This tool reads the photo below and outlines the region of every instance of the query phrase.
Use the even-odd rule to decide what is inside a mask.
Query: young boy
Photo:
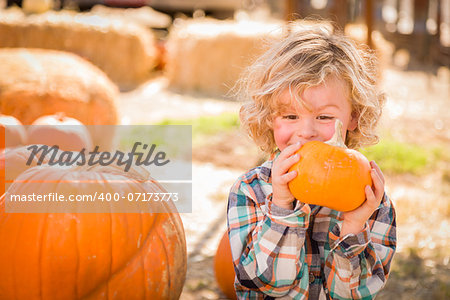
[[[386,282],[396,246],[395,212],[392,204],[384,192],[384,176],[373,160],[371,174],[373,185],[365,188],[366,201],[355,210],[343,213],[324,207],[302,203],[302,199],[295,199],[288,189],[288,182],[297,175],[296,171],[289,172],[289,168],[300,159],[295,153],[305,143],[312,140],[327,141],[333,136],[336,118],[343,122],[342,134],[348,147],[353,149],[376,143],[378,139],[374,132],[375,126],[380,118],[384,95],[378,92],[375,83],[376,76],[371,55],[359,49],[345,37],[316,29],[297,32],[275,45],[250,67],[246,77],[246,98],[250,100],[242,106],[240,115],[242,124],[252,139],[265,151],[272,154],[270,160],[241,176],[232,187],[229,197],[228,212],[229,235],[236,275],[235,286],[238,299],[269,299],[273,298],[294,299],[373,299]]]

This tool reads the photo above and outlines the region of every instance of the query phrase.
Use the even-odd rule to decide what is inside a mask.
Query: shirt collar
[[[271,154],[268,160],[261,165],[261,171],[260,178],[264,181],[268,183],[271,183],[271,172],[273,164],[273,161],[279,156],[280,152],[277,148],[277,150]]]

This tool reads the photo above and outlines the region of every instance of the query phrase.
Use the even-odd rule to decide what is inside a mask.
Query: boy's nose
[[[311,140],[317,136],[317,131],[313,121],[309,120],[302,120],[300,123],[298,128],[296,132],[297,136],[306,142],[307,141]]]

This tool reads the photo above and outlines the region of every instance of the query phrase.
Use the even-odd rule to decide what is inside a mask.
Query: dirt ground
[[[386,174],[386,189],[396,205],[398,228],[398,248],[388,283],[377,299],[449,299],[450,287],[450,161],[442,161],[424,175],[396,175]],[[181,213],[186,233],[188,256],[188,268],[185,286],[181,296],[182,300],[201,299],[225,299],[214,280],[213,259],[218,242],[226,227],[226,202],[228,190],[239,175],[259,163],[264,156],[239,132],[216,135],[199,148],[193,148],[193,213]],[[396,64],[395,57],[387,62],[380,75],[381,87],[388,95],[380,130],[381,134],[387,133],[401,141],[450,149],[450,72],[448,68],[441,68],[432,72],[425,68],[421,71],[406,71],[404,66]],[[158,76],[137,89],[126,93],[122,93],[119,105],[123,124],[150,124],[165,118],[185,118],[203,115],[214,115],[229,111],[238,112],[240,104],[229,100],[178,94],[168,89],[167,80],[162,76]]]

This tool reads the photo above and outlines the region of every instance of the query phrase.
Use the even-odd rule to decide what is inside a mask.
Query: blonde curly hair
[[[273,132],[272,123],[273,117],[279,109],[276,100],[283,91],[287,89],[296,91],[300,93],[309,87],[321,84],[329,76],[335,76],[346,82],[349,88],[352,112],[358,119],[357,129],[348,132],[345,143],[350,148],[355,149],[377,143],[378,137],[375,132],[375,128],[380,118],[385,98],[384,94],[378,91],[376,84],[375,56],[368,50],[361,47],[357,47],[355,43],[343,35],[331,32],[322,28],[309,28],[290,33],[286,38],[275,44],[252,64],[246,71],[240,81],[240,95],[244,101],[240,111],[240,118],[242,127],[261,149],[266,152],[273,152],[276,148]]]

